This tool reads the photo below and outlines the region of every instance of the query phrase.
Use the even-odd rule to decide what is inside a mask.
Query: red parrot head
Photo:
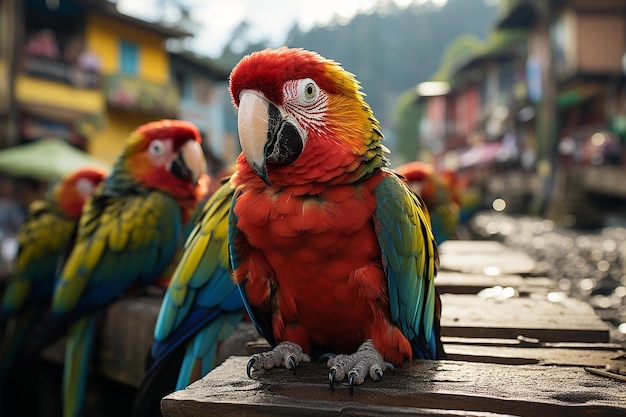
[[[123,193],[128,189],[139,186],[146,189],[159,190],[177,200],[185,220],[191,211],[195,209],[202,197],[203,186],[198,184],[199,178],[206,173],[206,161],[201,146],[201,136],[196,126],[191,123],[179,120],[161,120],[143,124],[132,132],[126,142],[121,155],[116,162],[104,188],[104,192]]]
[[[440,173],[442,179],[447,188],[450,190],[451,197],[453,202],[459,205],[461,204],[461,199],[462,187],[461,182],[459,176],[455,171],[447,169],[443,169]]]
[[[201,146],[201,137],[198,129],[191,123],[179,120],[162,120],[145,124],[139,127],[130,135],[121,156],[116,164],[113,175],[119,170],[130,173],[130,180],[148,189],[158,189],[170,195],[178,200],[186,200],[193,201],[195,205],[201,197],[202,186],[198,187],[198,179],[207,172],[206,163]]]
[[[238,109],[238,130],[243,153],[247,162],[261,179],[267,184],[288,185],[295,183],[320,182],[350,182],[365,175],[376,167],[386,164],[379,125],[368,104],[364,101],[360,86],[353,75],[342,68],[339,63],[325,58],[314,52],[283,47],[275,50],[268,49],[248,55],[237,64],[230,75],[230,90],[233,103]]]
[[[107,174],[106,170],[102,168],[92,167],[79,169],[67,175],[54,187],[53,191],[54,199],[61,210],[68,218],[76,219],[80,216],[84,203]]]
[[[413,161],[398,167],[396,170],[397,173],[405,177],[407,183],[411,189],[422,197],[430,210],[433,210],[436,205],[437,198],[436,193],[436,186],[434,178],[434,169],[432,165],[418,161]]]

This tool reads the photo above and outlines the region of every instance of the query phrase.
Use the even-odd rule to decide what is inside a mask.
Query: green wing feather
[[[65,264],[55,290],[53,302],[53,312],[58,313],[67,312],[77,308],[90,310],[109,303],[133,284],[146,285],[156,280],[172,261],[180,242],[182,229],[182,223],[179,207],[174,199],[157,190],[144,193],[114,197],[99,195],[89,200],[80,220],[78,232],[74,247]]]
[[[434,282],[439,262],[437,250],[426,207],[419,197],[415,194],[397,177],[390,173],[375,188],[377,207],[374,220],[378,239],[382,251],[384,268],[387,276],[392,320],[410,341],[415,355],[419,358],[432,358],[436,357],[435,316],[435,304],[436,296]]]
[[[47,200],[34,201],[30,206],[25,221],[20,228],[17,235],[18,249],[14,270],[11,281],[7,287],[3,298],[2,311],[10,314],[15,313],[27,305],[28,301],[48,300],[53,289],[56,272],[57,262],[72,232],[76,221],[63,216],[54,203]]]

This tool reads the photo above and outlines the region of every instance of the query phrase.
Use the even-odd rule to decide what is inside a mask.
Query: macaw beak
[[[207,173],[207,166],[201,146],[197,141],[189,140],[181,147],[175,159],[171,162],[170,169],[173,175],[180,179],[192,181],[193,184],[196,184],[201,175]]]
[[[251,90],[244,90],[240,96],[238,116],[238,128],[241,147],[248,162],[257,174],[266,184],[271,185],[267,170],[267,164],[286,165],[290,164],[296,160],[304,149],[305,136],[295,121],[285,116],[284,112],[277,106],[269,101],[259,93]]]

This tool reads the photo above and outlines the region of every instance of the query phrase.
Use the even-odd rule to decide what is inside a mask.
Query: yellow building
[[[24,22],[22,31],[15,32],[15,42],[18,46],[15,59],[14,99],[17,109],[17,136],[4,145],[13,145],[51,136],[60,137],[107,162],[112,162],[118,155],[124,140],[135,127],[146,122],[166,117],[177,117],[179,104],[178,91],[169,82],[169,56],[165,48],[165,39],[185,37],[191,35],[182,30],[151,23],[121,14],[109,0],[67,0],[56,2],[41,0],[7,0],[16,4],[15,19]]]
[[[105,160],[111,161],[117,156],[122,142],[135,127],[149,121],[166,117],[176,117],[179,111],[179,94],[175,86],[170,83],[170,71],[169,56],[164,45],[166,38],[188,36],[186,32],[149,23],[116,13],[108,14],[94,12],[88,15],[85,35],[86,43],[91,51],[102,59],[102,72],[104,79],[104,96],[106,103],[106,115],[103,128],[93,136],[89,148],[90,152]]]

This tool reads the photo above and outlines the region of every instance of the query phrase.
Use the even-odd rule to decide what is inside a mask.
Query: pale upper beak
[[[303,150],[306,137],[295,121],[287,116],[280,107],[270,102],[258,92],[251,90],[244,90],[240,96],[238,119],[239,138],[242,150],[248,162],[260,178],[269,185],[271,185],[267,170],[267,164],[288,165],[295,161]]]
[[[190,140],[183,145],[179,151],[176,158],[171,162],[170,171],[178,178],[191,180],[195,184],[197,182],[201,175],[207,172],[207,167],[205,158],[201,146],[198,142]]]
[[[267,176],[265,153],[265,145],[268,135],[270,119],[268,113],[269,101],[254,92],[248,90],[243,92],[240,98],[238,114],[238,128],[240,143],[244,154],[248,162],[260,178],[269,184],[269,180]]]

